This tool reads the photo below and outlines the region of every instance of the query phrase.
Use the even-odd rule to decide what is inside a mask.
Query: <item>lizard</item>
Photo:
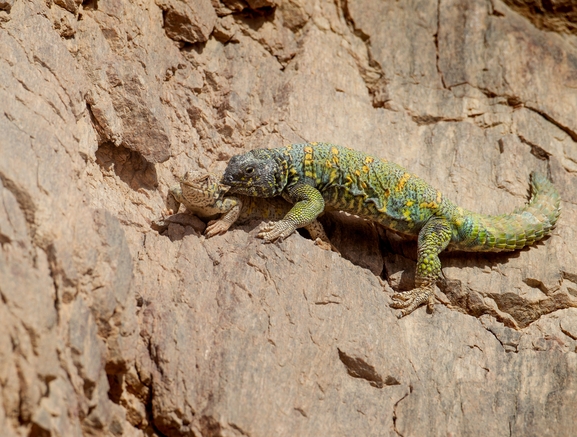
[[[231,196],[225,195],[229,188],[220,184],[221,176],[213,173],[197,171],[188,171],[180,180],[179,184],[171,187],[168,192],[166,199],[166,215],[176,214],[182,205],[186,206],[186,211],[209,221],[204,233],[207,238],[226,233],[235,222],[246,223],[254,219],[282,219],[291,208],[291,204],[279,197],[265,200],[241,195]],[[330,242],[321,223],[317,219],[304,226],[317,246],[327,250],[338,251]],[[165,218],[153,221],[154,228],[165,229],[168,224]]]
[[[527,204],[511,213],[493,216],[480,214],[459,207],[428,183],[395,163],[373,157],[363,152],[327,143],[312,142],[269,149],[257,149],[231,158],[223,175],[222,183],[230,187],[229,193],[265,198],[280,195],[294,205],[283,218],[264,227],[258,236],[268,242],[284,239],[301,226],[305,226],[323,212],[326,207],[347,212],[379,224],[397,233],[417,237],[417,258],[414,290],[392,294],[391,308],[400,309],[399,318],[406,316],[425,303],[431,313],[434,308],[434,286],[442,277],[441,262],[438,255],[445,249],[475,252],[496,252],[517,250],[541,240],[553,229],[560,214],[560,197],[553,184],[544,176],[535,172],[531,173],[532,194]]]

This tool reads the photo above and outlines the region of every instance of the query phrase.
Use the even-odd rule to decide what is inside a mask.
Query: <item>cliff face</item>
[[[573,436],[577,415],[577,42],[574,10],[563,3],[484,0],[427,1],[317,0],[134,0],[129,2],[94,0],[0,0],[0,428],[3,436],[75,436],[79,435],[166,436]],[[256,147],[273,147],[308,140],[347,145],[396,162],[423,177],[465,208],[495,215],[525,203],[530,170],[549,173],[564,199],[562,214],[554,235],[536,246],[510,255],[445,254],[442,258],[446,280],[440,287],[434,315],[422,309],[399,321],[390,307],[390,292],[412,288],[416,245],[352,217],[333,214],[323,221],[342,256],[321,250],[299,233],[278,244],[266,245],[256,238],[256,223],[208,240],[201,236],[204,224],[191,218],[189,227],[174,224],[162,235],[150,228],[150,221],[161,216],[168,187],[188,169],[222,170],[231,156]]]

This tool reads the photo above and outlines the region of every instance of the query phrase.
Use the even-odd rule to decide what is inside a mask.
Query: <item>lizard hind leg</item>
[[[340,255],[340,253],[336,247],[332,244],[327,235],[322,224],[318,220],[314,220],[313,222],[305,226],[305,228],[309,233],[311,237],[315,244],[322,249],[329,251],[332,251]]]
[[[410,291],[401,293],[396,293],[392,296],[393,302],[390,306],[396,309],[401,309],[399,318],[403,317],[411,313],[421,305],[427,303],[428,309],[432,312],[434,305],[434,288],[436,280],[440,278],[442,273],[441,268],[441,264],[438,254],[446,248],[451,239],[452,233],[452,229],[448,220],[442,217],[432,216],[419,233],[418,240],[418,252],[416,274],[415,280],[416,288]]]

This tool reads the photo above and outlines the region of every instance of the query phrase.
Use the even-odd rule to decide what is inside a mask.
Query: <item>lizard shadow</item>
[[[360,267],[367,269],[377,276],[387,281],[395,291],[407,291],[415,288],[415,276],[417,253],[417,239],[399,235],[369,221],[346,213],[329,211],[319,218],[332,244],[340,253],[341,257]],[[537,243],[519,250],[507,252],[467,252],[455,250],[445,250],[439,255],[443,269],[452,267],[489,268],[507,264],[509,260],[520,257],[521,253],[541,244],[550,237],[547,237]],[[175,242],[189,235],[201,236],[206,228],[207,219],[202,219],[191,213],[184,212],[151,222],[151,228]],[[254,218],[242,224],[236,224],[232,227],[250,232],[265,223],[266,219]],[[439,281],[439,286],[442,290],[449,286],[455,286],[455,281],[443,274],[443,280]],[[299,228],[298,233],[306,238],[312,239],[304,228]]]
[[[381,227],[380,235],[384,262],[382,279],[387,280],[396,291],[407,291],[414,288],[417,253],[417,245],[416,238],[401,236]],[[462,268],[488,268],[493,269],[502,265],[506,265],[509,261],[520,257],[522,252],[528,251],[545,243],[551,237],[547,236],[538,242],[518,250],[499,252],[469,252],[449,249],[440,253],[439,257],[441,261],[442,269],[453,267]],[[442,272],[443,278],[446,282],[452,280]]]

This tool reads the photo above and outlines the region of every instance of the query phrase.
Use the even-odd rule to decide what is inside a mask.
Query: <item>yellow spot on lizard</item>
[[[408,207],[412,206],[414,203],[414,201],[412,200],[407,200],[406,205]]]
[[[309,146],[305,146],[303,149],[305,153],[303,164],[304,174],[305,172],[305,177],[315,178],[314,165],[313,152],[313,148]]]
[[[370,156],[367,156],[365,159],[365,163],[368,164],[370,164],[374,162],[374,158]]]
[[[331,153],[335,155],[338,155],[339,152],[337,148],[336,147],[332,147],[331,149]]]
[[[397,192],[402,191],[407,181],[411,178],[411,174],[407,173],[404,173],[402,177],[400,179],[395,189]]]
[[[363,165],[362,169],[364,173],[368,173],[369,171],[369,167],[367,165]]]
[[[421,208],[425,208],[436,209],[438,208],[438,204],[436,202],[432,201],[430,202],[423,202],[419,205]]]

